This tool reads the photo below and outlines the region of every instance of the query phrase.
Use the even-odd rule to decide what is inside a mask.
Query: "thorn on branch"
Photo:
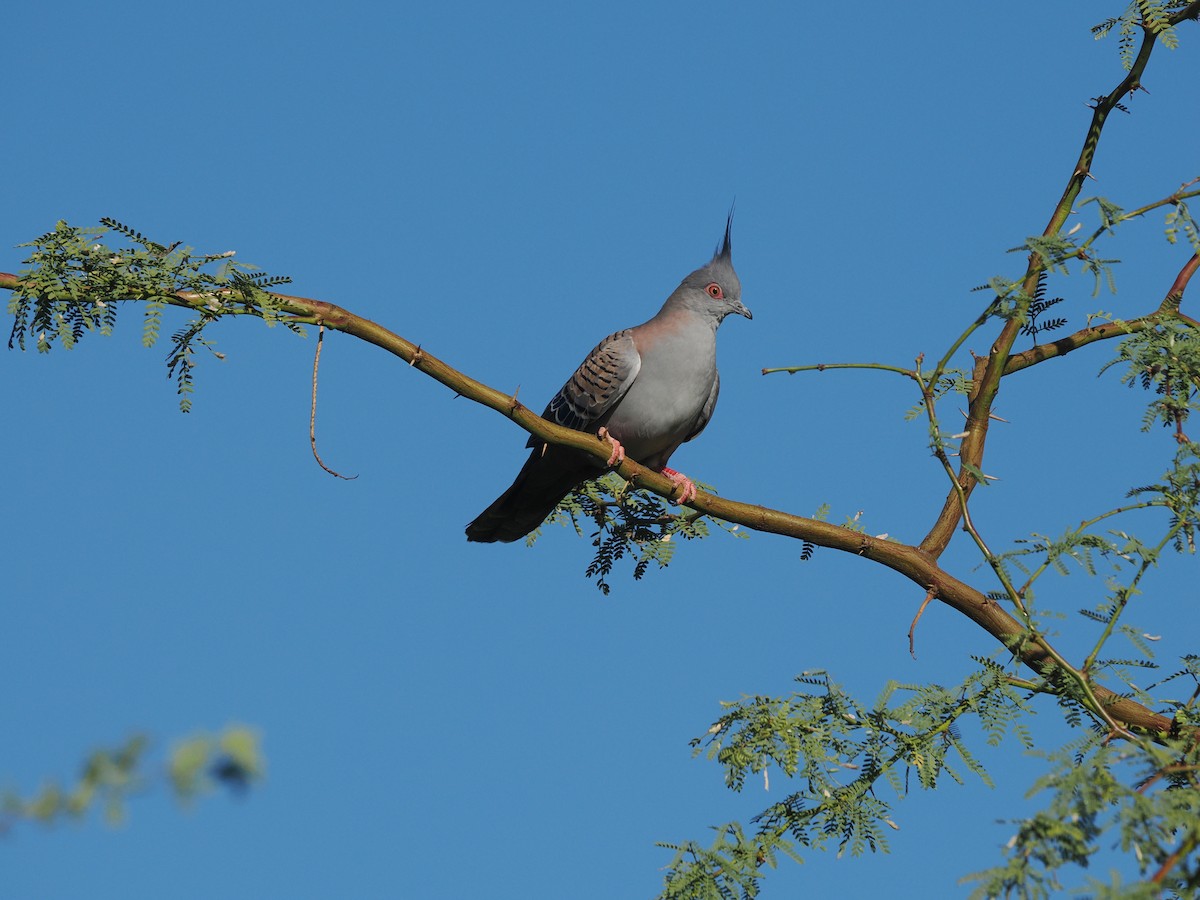
[[[413,357],[409,362],[409,366],[415,367],[425,356],[420,345],[418,345]]]

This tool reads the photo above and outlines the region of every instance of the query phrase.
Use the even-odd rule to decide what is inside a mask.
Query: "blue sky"
[[[710,428],[671,463],[732,497],[808,514],[827,502],[837,522],[860,511],[869,531],[916,541],[939,509],[945,489],[902,379],[865,372],[761,377],[763,366],[858,360],[908,365],[918,353],[939,354],[983,305],[971,287],[1021,270],[1009,249],[1043,228],[1073,166],[1094,97],[1122,78],[1114,41],[1095,43],[1087,28],[1120,8],[1031,2],[907,9],[867,1],[839,21],[796,4],[379,4],[29,5],[7,9],[5,185],[0,271],[20,268],[20,244],[64,219],[84,225],[110,215],[165,243],[177,240],[293,276],[292,292],[335,302],[391,328],[466,372],[539,408],[603,334],[647,319],[686,273],[707,260],[735,197],[734,258],[754,321],[729,320],[720,331],[721,401]],[[653,842],[708,838],[707,825],[749,816],[784,794],[781,782],[729,794],[715,765],[691,758],[687,743],[719,715],[718,700],[790,691],[795,673],[820,668],[869,699],[889,680],[958,682],[994,642],[951,610],[933,607],[922,618],[914,662],[904,637],[922,594],[897,576],[827,550],[801,564],[798,545],[765,535],[684,547],[671,567],[635,583],[622,572],[608,598],[582,577],[591,547],[560,529],[535,546],[467,546],[461,529],[509,483],[524,457],[524,433],[373,348],[334,333],[325,340],[318,431],[325,461],[359,480],[334,481],[311,461],[307,432],[312,343],[249,321],[222,322],[214,333],[227,360],[202,365],[193,413],[180,416],[159,348],[143,351],[134,308],[113,337],[64,354],[0,353],[7,478],[1,537],[8,561],[0,658],[1,783],[31,793],[46,777],[70,778],[87,751],[144,730],[160,742],[243,722],[262,731],[269,778],[245,798],[213,797],[185,811],[160,792],[133,801],[127,825],[21,826],[0,841],[5,897],[652,897],[671,855]],[[988,460],[1002,481],[976,496],[976,519],[1001,547],[1032,530],[1054,534],[1161,474],[1173,449],[1166,432],[1139,433],[1142,398],[1099,372],[1102,346],[1006,381]],[[884,881],[956,896],[956,878],[997,862],[1036,766],[1011,744],[987,753],[997,787],[953,786],[899,803],[892,855],[852,860],[817,852],[769,877],[766,896],[871,896]],[[1165,196],[1195,172],[1195,26],[1175,54],[1159,49],[1130,116],[1114,115],[1097,158],[1095,190],[1128,208]],[[1095,310],[1132,316],[1156,306],[1188,252],[1165,242],[1159,213],[1122,229],[1118,294],[1096,297],[1078,274],[1051,284],[1074,328]],[[1195,648],[1195,559],[1168,559],[1151,581],[1137,622],[1157,634],[1164,664]],[[1100,586],[1074,576],[1043,588],[1043,603],[1067,611],[1095,603]],[[965,545],[945,557],[949,570],[990,587]],[[1063,737],[1049,704],[1038,725]],[[1063,643],[1083,647],[1069,618]]]

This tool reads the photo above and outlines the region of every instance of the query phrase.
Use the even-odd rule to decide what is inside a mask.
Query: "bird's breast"
[[[640,348],[641,366],[637,376],[607,423],[609,430],[624,446],[629,456],[650,466],[657,455],[670,452],[696,430],[696,426],[713,389],[716,376],[715,341],[702,334],[686,336],[681,340],[660,339],[649,347]]]

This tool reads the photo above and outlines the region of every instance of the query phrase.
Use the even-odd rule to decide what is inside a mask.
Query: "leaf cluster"
[[[116,747],[96,750],[87,757],[75,782],[68,787],[51,781],[31,796],[23,797],[15,791],[0,792],[0,829],[12,827],[18,821],[34,821],[49,825],[64,819],[81,819],[98,806],[108,824],[117,825],[126,820],[128,799],[153,787],[156,777],[147,764],[151,741],[144,735],[134,735]],[[201,734],[177,743],[166,761],[167,782],[178,801],[190,801],[220,786],[235,790],[244,790],[262,778],[265,766],[258,735],[247,728],[233,726],[216,735]]]
[[[1077,529],[1071,529],[1056,538],[1035,533],[1029,538],[1014,541],[1018,546],[1014,549],[998,555],[996,559],[1001,562],[1011,562],[1024,573],[1035,577],[1050,568],[1062,575],[1070,574],[1066,561],[1074,561],[1091,576],[1097,575],[1097,556],[1111,560],[1120,554],[1120,544],[1112,537]],[[1030,556],[1041,557],[1035,570],[1024,559]]]
[[[1015,896],[1044,900],[1064,890],[1066,869],[1086,869],[1093,855],[1105,844],[1115,844],[1134,858],[1142,882],[1123,886],[1114,874],[1110,883],[1096,885],[1108,896],[1128,898],[1159,896],[1165,887],[1180,896],[1194,896],[1200,885],[1200,860],[1189,854],[1200,838],[1200,789],[1196,777],[1200,751],[1194,738],[1168,740],[1163,746],[1147,745],[1136,749],[1105,742],[1102,734],[1092,733],[1052,754],[1037,754],[1046,760],[1049,770],[1032,788],[1029,796],[1047,795],[1046,807],[1031,816],[1013,821],[1016,831],[1006,846],[1006,859],[1002,864],[964,879],[977,883],[971,898]]]
[[[1194,553],[1196,549],[1196,531],[1200,526],[1200,443],[1185,440],[1178,448],[1171,467],[1158,483],[1136,487],[1130,491],[1130,496],[1155,495],[1154,503],[1164,506],[1171,511],[1171,538],[1177,551]]]
[[[744,538],[749,536],[735,526],[717,519],[710,519],[683,507],[677,512],[669,511],[666,501],[656,495],[637,490],[614,474],[609,474],[586,483],[563,499],[543,524],[570,524],[581,537],[588,527],[595,552],[585,572],[587,578],[595,578],[598,589],[606,596],[612,588],[608,578],[617,564],[624,559],[633,561],[633,578],[641,580],[652,563],[663,569],[671,560],[680,542],[709,536],[709,521],[731,534]],[[532,545],[541,534],[540,528],[528,537],[526,543]],[[716,493],[712,486],[698,482],[696,486],[710,493]]]
[[[1037,287],[1028,308],[1028,320],[1022,325],[1021,333],[1034,339],[1035,345],[1038,333],[1051,331],[1061,327],[1067,323],[1066,318],[1058,317],[1038,321],[1039,317],[1048,310],[1063,301],[1062,296],[1046,299],[1046,286],[1047,274],[1044,270],[1038,274]]]
[[[972,387],[971,374],[964,369],[954,368],[944,368],[938,378],[929,385],[929,396],[935,406],[937,401],[950,394],[962,397],[968,396]],[[903,420],[910,421],[920,418],[930,419],[931,431],[931,448],[940,447],[944,450],[948,449],[953,453],[953,447],[940,435],[940,431],[934,427],[937,416],[931,418],[927,406],[927,399],[923,397],[915,405],[906,410]]]
[[[234,260],[235,253],[198,254],[177,242],[166,247],[113,219],[103,218],[101,227],[79,228],[60,220],[53,229],[21,247],[32,248],[7,307],[14,320],[7,346],[25,349],[31,340],[39,352],[48,353],[57,341],[64,349],[73,349],[88,332],[110,335],[116,323],[119,305],[130,300],[143,303],[142,344],[152,348],[161,334],[163,310],[183,293],[195,294],[204,300],[189,322],[173,334],[167,358],[168,376],[176,381],[182,412],[190,411],[197,351],[203,349],[223,358],[203,335],[209,324],[226,314],[251,314],[271,324],[281,321],[292,330],[300,331],[299,325],[281,316],[279,302],[267,289],[290,282],[286,276],[271,276]],[[111,248],[100,240],[111,232],[126,240],[121,247]]]
[[[1196,252],[1200,254],[1200,228],[1191,213],[1188,204],[1182,199],[1176,198],[1172,203],[1172,207],[1167,213],[1165,223],[1165,235],[1169,243],[1177,244],[1180,231]]]
[[[1143,419],[1143,431],[1148,431],[1155,422],[1175,429],[1181,443],[1187,442],[1182,428],[1192,413],[1198,409],[1197,392],[1200,387],[1200,333],[1185,323],[1166,321],[1153,327],[1138,332],[1124,339],[1119,346],[1115,358],[1102,367],[1101,372],[1118,365],[1126,366],[1120,381],[1129,386],[1138,385],[1154,396]]]
[[[1090,29],[1097,41],[1107,36],[1115,27],[1118,33],[1118,42],[1120,58],[1126,70],[1130,69],[1133,63],[1136,41],[1143,28],[1155,34],[1164,46],[1174,50],[1178,45],[1178,37],[1169,15],[1187,6],[1188,0],[1131,0],[1126,9],[1118,16],[1107,18]]]
[[[823,672],[805,673],[796,680],[805,687],[785,697],[758,696],[721,704],[728,710],[693,747],[723,765],[727,786],[740,792],[749,777],[776,769],[796,790],[754,818],[758,830],[751,836],[736,822],[720,827],[714,845],[705,848],[693,842],[661,845],[676,852],[666,874],[661,898],[733,897],[735,887],[743,897],[756,897],[763,864],[770,865],[779,851],[796,859],[799,847],[820,848],[835,842],[839,855],[888,849],[888,831],[898,827],[893,820],[892,801],[884,799],[876,787],[883,780],[898,799],[908,794],[912,775],[921,789],[934,789],[945,776],[961,784],[967,771],[991,785],[989,774],[968,747],[959,723],[966,716],[974,720],[989,746],[997,746],[1006,734],[1013,734],[1024,747],[1033,742],[1018,718],[1030,710],[1002,667],[988,660],[979,660],[982,667],[957,686],[888,684],[874,703],[866,704],[851,697]]]

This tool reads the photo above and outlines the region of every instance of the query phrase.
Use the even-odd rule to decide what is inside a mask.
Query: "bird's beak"
[[[739,301],[737,301],[734,308],[734,312],[747,318],[748,319],[752,320],[753,316],[750,310]]]

